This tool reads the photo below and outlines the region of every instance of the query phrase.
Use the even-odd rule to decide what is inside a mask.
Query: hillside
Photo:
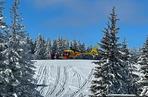
[[[38,88],[38,89],[44,97],[86,97],[88,96],[84,96],[89,94],[89,88],[92,77],[93,71],[93,69],[95,65],[93,60],[33,60],[34,64],[36,67],[36,74],[34,77],[38,80],[38,84],[43,84],[47,85],[47,87],[41,88],[42,87]]]

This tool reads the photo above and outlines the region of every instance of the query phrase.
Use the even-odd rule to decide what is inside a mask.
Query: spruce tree
[[[46,59],[51,59],[51,47],[52,49],[51,44],[51,40],[47,40],[46,45],[46,52],[45,53]]]
[[[9,29],[8,26],[7,27],[5,20],[4,22],[5,17],[3,16],[4,4],[5,2],[2,0],[0,2],[0,50],[1,52],[3,45],[4,47],[4,43],[7,41],[8,35],[9,30],[8,32]]]
[[[70,45],[70,49],[74,51],[79,51],[79,43],[75,40],[73,40]]]
[[[134,87],[135,93],[134,94],[138,95],[138,89],[140,86],[141,85],[137,82],[141,79],[140,75],[141,77],[140,68],[140,64],[138,64],[138,57],[140,56],[139,51],[135,49],[131,49],[130,52],[131,57],[130,58],[129,60],[131,64],[129,68],[130,72],[131,77],[132,75],[133,80],[133,84],[135,88]]]
[[[96,63],[99,64],[95,67],[94,78],[91,85],[90,89],[92,93],[93,94],[89,96],[91,97],[104,96],[107,94],[107,84],[109,84],[105,81],[107,81],[107,77],[106,77],[108,72],[104,70],[109,69],[107,68],[109,64],[109,63],[107,59],[108,56],[107,56],[109,53],[109,33],[108,29],[105,28],[104,32],[104,36],[101,42],[102,42],[101,48],[104,48],[102,49],[101,49],[102,55],[101,53],[102,59],[98,61],[100,62]],[[103,66],[100,65],[102,64]],[[106,64],[103,64],[104,63]]]
[[[46,50],[46,46],[44,38],[40,35],[39,35],[36,41],[36,44],[34,56],[36,60],[41,60],[46,59],[46,55],[45,54]]]
[[[28,58],[29,56],[32,61],[34,58],[34,52],[35,46],[32,39],[27,35],[26,37],[27,39],[26,38],[27,42],[27,43],[29,46],[28,45],[29,52],[30,56],[29,54]]]
[[[52,59],[56,59],[56,55],[58,50],[57,41],[58,40],[53,40],[52,49],[51,53],[51,57]]]
[[[79,41],[79,50],[82,54],[83,53],[86,51],[85,44],[86,43],[80,43]]]
[[[4,18],[3,12],[4,8],[4,3],[6,3],[2,0],[0,2],[0,97],[5,97],[7,96],[7,92],[6,87],[7,89],[7,84],[9,83],[7,79],[8,79],[9,75],[8,70],[5,64],[5,56],[4,51],[7,47],[6,45],[6,41],[8,41],[8,33],[9,31],[8,26],[7,26],[5,21],[4,20],[5,16]]]
[[[68,49],[68,43],[65,39],[61,38],[59,38],[56,40],[57,44],[57,55],[58,53],[59,57],[63,58],[62,57],[64,53],[64,50],[67,49]]]
[[[60,36],[57,40],[57,53],[59,57],[63,55],[63,50],[65,49],[64,45],[65,47],[64,42],[64,41]]]
[[[120,49],[122,56],[121,56],[123,67],[124,65],[123,70],[123,74],[125,74],[125,79],[124,80],[125,82],[122,87],[123,92],[121,93],[130,94],[137,94],[138,87],[136,82],[135,81],[133,74],[133,66],[132,68],[133,62],[130,60],[132,59],[132,55],[129,50],[127,46],[127,44],[125,40],[124,41],[121,45],[121,51]]]
[[[24,30],[24,27],[21,22],[22,20],[19,13],[19,4],[20,4],[19,0],[14,0],[13,5],[11,10],[12,18],[12,24],[10,30],[10,35],[8,39],[7,46],[8,48],[4,50],[3,54],[4,53],[6,58],[4,62],[5,64],[6,69],[5,71],[7,75],[5,76],[6,84],[6,90],[7,94],[2,97],[41,97],[40,93],[36,90],[37,84],[35,83],[36,81],[33,77],[34,73],[35,74],[33,69],[35,69],[35,68],[32,63],[29,56],[30,56],[30,51],[29,46],[27,42],[27,36]]]
[[[143,48],[142,49],[141,54],[138,59],[138,64],[140,64],[141,68],[140,70],[143,75],[141,76],[141,80],[139,81],[142,86],[142,91],[140,95],[141,96],[148,96],[148,37],[145,43]]]
[[[121,45],[118,41],[119,37],[117,37],[117,36],[119,29],[117,26],[117,20],[118,22],[117,16],[115,12],[115,8],[113,8],[109,18],[109,22],[108,23],[107,28],[104,29],[104,36],[102,40],[101,41],[100,46],[100,50],[102,55],[100,56],[102,57],[97,64],[95,68],[94,77],[93,82],[92,80],[91,90],[92,94],[91,97],[106,96],[104,95],[115,94],[126,94],[126,90],[124,90],[128,88],[123,85],[125,84],[127,80],[126,80],[128,72],[123,72],[126,71],[128,69],[126,65],[128,64],[123,64],[123,58],[122,60],[123,54],[121,50]]]

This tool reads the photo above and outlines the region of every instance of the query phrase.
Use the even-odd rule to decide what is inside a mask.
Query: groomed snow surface
[[[90,85],[93,75],[93,69],[95,66],[96,65],[92,62],[96,62],[96,59],[95,61],[93,60],[33,60],[34,64],[36,67],[36,73],[35,77],[38,81],[38,84],[43,84],[48,86],[44,87],[39,87],[38,89],[44,97],[88,97],[89,93],[90,94],[89,90]]]
[[[38,80],[38,84],[41,85],[46,85],[46,87],[38,87],[38,89],[44,97],[89,97],[90,93],[89,88],[90,90],[91,81],[93,77],[93,75],[95,64],[92,62],[98,62],[95,60],[33,60],[34,64],[36,68],[36,73],[34,77]],[[136,95],[120,94],[110,94],[107,96],[112,97],[125,97],[134,96]]]

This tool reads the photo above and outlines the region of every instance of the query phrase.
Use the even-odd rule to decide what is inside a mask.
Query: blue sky
[[[108,18],[109,15],[113,6],[115,6],[117,11],[118,17],[120,20],[118,23],[120,30],[118,35],[120,36],[120,41],[126,39],[128,42],[129,47],[133,48],[137,48],[142,46],[145,40],[148,35],[148,11],[147,13],[148,7],[148,0],[21,0],[21,2],[20,11],[24,19],[23,23],[26,27],[27,32],[29,33],[31,37],[35,38],[36,36],[40,34],[42,35],[46,38],[55,39],[60,36],[67,39],[72,40],[79,40],[82,42],[84,42],[89,45],[94,45],[98,42],[99,42],[103,35],[102,31],[106,25]],[[9,14],[12,3],[12,0],[7,0],[6,3],[6,8],[5,12],[7,16],[6,19],[10,24],[10,19]]]

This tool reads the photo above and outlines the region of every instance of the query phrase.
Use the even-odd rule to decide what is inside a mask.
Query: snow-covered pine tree
[[[3,15],[4,5],[5,1],[3,0],[1,0],[0,3],[0,97],[6,97],[7,95],[7,88],[6,90],[7,86],[8,85],[6,84],[10,82],[7,82],[7,79],[9,74],[8,75],[7,69],[5,63],[5,54],[2,52],[7,48],[6,43],[7,40],[8,42],[8,34],[9,30],[7,25],[6,24],[4,20],[5,17]]]
[[[70,49],[70,45],[69,40],[65,40],[65,49]]]
[[[130,68],[129,66],[130,72],[131,73],[133,80],[134,85],[135,83],[136,88],[139,88],[140,84],[139,86],[138,82],[140,79],[140,75],[142,75],[138,73],[140,73],[140,64],[138,64],[138,57],[140,56],[139,51],[139,50],[134,49],[130,49],[130,54],[131,56],[129,60],[131,64]]]
[[[92,50],[92,49],[93,48],[91,44],[90,46],[86,47],[86,51],[88,52]]]
[[[123,65],[123,61],[121,57],[123,56],[122,52],[120,49],[120,45],[122,45],[118,43],[118,39],[119,39],[117,36],[119,28],[117,26],[117,20],[118,22],[117,16],[115,12],[115,6],[112,10],[112,12],[110,15],[108,24],[104,31],[104,36],[100,44],[101,56],[102,57],[99,61],[95,68],[94,77],[94,78],[92,82],[91,89],[92,95],[90,95],[90,97],[94,97],[103,96],[111,94],[119,94],[126,93],[125,90],[122,90],[123,88],[124,83],[126,82],[125,80],[127,75],[123,71],[128,68],[123,68],[126,67],[124,63]]]
[[[57,53],[59,57],[63,55],[63,50],[65,49],[64,45],[65,47],[64,43],[65,44],[63,39],[60,37],[57,39],[57,46],[58,50],[57,48]]]
[[[30,40],[28,40],[31,47],[31,54],[34,55],[35,51],[35,46],[36,46],[34,41],[30,38],[28,39]]]
[[[142,49],[141,54],[138,59],[138,64],[140,64],[140,68],[141,66],[140,70],[143,75],[141,76],[141,80],[139,82],[142,86],[142,91],[140,95],[141,96],[148,96],[148,37],[145,43],[143,48]]]
[[[4,5],[5,1],[3,0],[1,0],[0,3],[0,52],[4,46],[4,44],[7,40],[8,36],[8,31],[9,33],[8,29],[9,30],[7,25],[6,24],[4,20],[5,17],[3,15]]]
[[[121,57],[123,66],[122,70],[124,75],[125,74],[126,75],[124,81],[126,82],[124,83],[123,83],[122,87],[121,87],[123,91],[122,93],[125,94],[123,93],[128,94],[137,94],[137,90],[138,88],[137,83],[136,83],[134,78],[132,77],[134,77],[132,73],[133,73],[133,67],[132,69],[133,62],[131,60],[132,56],[130,52],[129,51],[128,46],[127,48],[127,43],[124,39],[124,41],[121,45],[121,51],[120,49],[122,56]]]
[[[46,55],[45,54],[46,50],[46,46],[44,38],[40,35],[39,35],[36,41],[36,44],[34,56],[36,60],[39,60],[46,59]]]
[[[46,43],[46,50],[45,55],[46,59],[51,59],[51,48],[52,50],[51,44],[51,40],[48,39]]]
[[[66,40],[61,37],[59,37],[56,42],[57,42],[57,53],[59,56],[60,57],[64,56],[63,55],[64,50],[68,49],[69,47],[68,48],[69,45],[67,40]]]
[[[70,45],[70,49],[74,51],[80,51],[79,48],[79,43],[75,40],[73,40]]]
[[[85,44],[86,43],[80,43],[79,41],[79,49],[81,53],[84,53],[86,51]]]
[[[90,89],[92,93],[90,96],[91,97],[104,96],[108,94],[107,91],[108,84],[107,86],[107,80],[110,80],[106,78],[106,77],[108,73],[109,72],[104,70],[108,69],[108,67],[109,63],[107,58],[109,54],[109,48],[110,42],[109,44],[110,39],[108,38],[110,38],[109,34],[109,30],[105,28],[104,32],[104,36],[101,42],[102,43],[101,45],[102,59],[100,60],[99,61],[97,64],[96,68],[95,66],[94,78],[91,85]]]
[[[30,59],[32,59],[33,61],[34,57],[34,52],[35,46],[32,39],[28,36],[26,36],[27,38],[27,44],[29,45],[30,53],[30,57],[29,55]]]
[[[19,0],[14,0],[13,5],[11,10],[12,18],[12,25],[10,29],[10,35],[7,42],[7,46],[8,48],[3,51],[3,54],[5,54],[5,58],[6,58],[4,62],[5,66],[5,73],[8,75],[5,75],[6,87],[5,87],[7,94],[2,97],[42,97],[39,92],[35,89],[37,87],[35,79],[33,78],[34,72],[33,68],[34,69],[35,68],[32,63],[28,56],[31,54],[29,54],[30,52],[29,46],[27,43],[27,39],[26,34],[24,30],[24,27],[21,22],[22,21],[19,12],[19,4],[20,4]]]
[[[51,57],[52,59],[56,59],[56,57],[58,49],[57,44],[57,40],[53,40],[52,48]]]

